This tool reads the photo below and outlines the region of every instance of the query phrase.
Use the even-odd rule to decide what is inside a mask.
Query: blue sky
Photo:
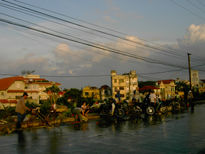
[[[123,35],[119,33],[98,27],[63,16],[48,13],[64,19],[109,33],[128,39],[133,40],[141,44],[165,48],[163,52],[145,47],[114,37],[103,35],[81,27],[55,20],[59,24],[32,16],[7,9],[1,5],[9,3],[0,1],[0,18],[5,19],[48,31],[51,29],[62,34],[71,35],[78,38],[108,47],[127,52],[162,62],[180,66],[187,67],[187,50],[192,54],[192,65],[202,65],[205,58],[204,46],[205,48],[205,3],[201,0],[192,1],[188,0],[126,0],[34,0],[20,0],[23,2],[50,10],[58,12],[68,16],[117,31],[123,33]],[[35,70],[36,74],[47,75],[75,76],[84,75],[109,75],[111,70],[114,69],[119,73],[129,72],[131,70],[136,70],[139,75],[139,80],[147,80],[174,79],[178,77],[184,79],[188,79],[188,75],[185,69],[178,71],[159,74],[154,73],[178,69],[180,68],[153,64],[137,59],[129,58],[86,46],[74,43],[69,41],[40,34],[27,29],[17,27],[0,22],[0,70],[2,73],[15,74],[20,74],[22,70]],[[57,81],[63,84],[63,87],[68,88],[74,87],[79,88],[89,85],[98,87],[104,84],[110,84],[110,78],[106,76],[101,77],[51,78],[48,79]],[[193,69],[199,69],[199,77],[205,79],[204,65]],[[37,24],[33,25],[16,20],[5,15],[8,15]],[[27,5],[23,4],[18,1],[9,0],[7,1],[28,7]],[[143,73],[152,73],[147,75],[142,77]],[[175,51],[169,55],[170,50]],[[174,57],[175,54],[180,57]],[[45,30],[42,26],[46,27]],[[37,8],[32,9],[39,10]]]

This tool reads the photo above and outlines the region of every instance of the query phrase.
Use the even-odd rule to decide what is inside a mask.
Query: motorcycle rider
[[[156,100],[157,98],[155,93],[154,90],[152,90],[150,95],[149,98],[151,103],[156,104]]]

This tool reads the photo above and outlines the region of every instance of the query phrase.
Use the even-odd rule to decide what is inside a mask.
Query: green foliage
[[[60,97],[59,99],[58,97],[56,104],[61,105],[66,105],[67,103],[67,101],[65,97]]]
[[[0,110],[0,119],[4,119],[4,120],[10,116],[16,115],[15,108],[16,107],[4,107],[4,109],[2,110]]]
[[[49,100],[44,101],[40,102],[42,103],[40,107],[40,112],[45,115],[48,115],[50,111],[51,107],[51,104]]]
[[[56,93],[60,92],[60,88],[58,86],[54,85],[53,86],[46,88],[45,92],[48,92],[49,91],[56,94]]]
[[[58,93],[60,92],[60,88],[58,86],[54,85],[48,88],[46,88],[45,92],[51,92],[50,102],[52,103],[56,103],[58,98]]]
[[[139,81],[138,84],[139,88],[141,88],[145,86],[155,86],[156,84],[156,82],[154,81]]]
[[[176,82],[176,88],[175,86],[176,91],[182,91],[186,93],[188,93],[189,89],[189,86],[184,82],[183,82],[179,81],[181,82]]]
[[[25,104],[28,108],[32,109],[33,108],[39,107],[39,105],[32,102],[30,104],[27,100]]]
[[[63,112],[62,115],[63,113],[63,117],[67,118],[65,117],[71,117],[72,113],[70,107],[67,112]]]
[[[74,88],[72,88],[66,92],[65,95],[65,96],[70,97],[71,97],[76,100],[79,100],[81,98],[82,92],[81,90]]]

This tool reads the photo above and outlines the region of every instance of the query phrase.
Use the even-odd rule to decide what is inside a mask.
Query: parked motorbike
[[[99,113],[101,117],[104,116],[111,116],[115,118],[121,118],[121,119],[125,117],[125,110],[122,105],[122,103],[116,103],[114,99],[110,99],[107,103],[102,104],[99,109]]]
[[[167,113],[168,109],[167,108],[167,104],[166,106],[165,102],[159,101],[156,103],[156,108],[155,108],[157,112],[159,112],[163,114]]]

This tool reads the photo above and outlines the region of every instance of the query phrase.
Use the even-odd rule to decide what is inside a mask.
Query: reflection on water
[[[19,131],[17,132],[18,136],[18,140],[17,149],[18,153],[23,153],[21,154],[25,153],[26,141],[26,139],[23,131]]]
[[[175,114],[169,113],[165,115],[155,116],[147,116],[143,115],[137,119],[135,119],[128,121],[123,121],[108,119],[91,120],[87,123],[65,124],[59,127],[26,130],[6,136],[0,136],[0,151],[3,153],[17,153],[21,154],[28,153],[50,154],[67,153],[201,153],[205,152],[205,122],[204,115],[205,105],[195,106],[195,112],[188,112]]]

